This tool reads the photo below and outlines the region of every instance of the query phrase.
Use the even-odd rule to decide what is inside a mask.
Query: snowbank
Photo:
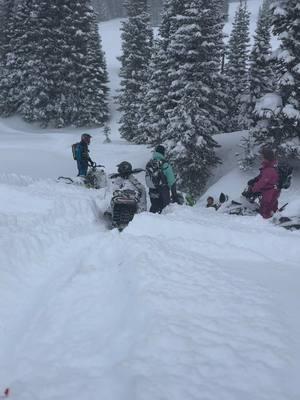
[[[21,400],[63,400],[67,399],[144,400],[296,400],[300,399],[299,374],[300,357],[299,290],[299,232],[288,232],[258,217],[240,217],[224,215],[203,207],[203,200],[194,208],[170,206],[163,215],[142,214],[137,216],[124,232],[108,231],[101,217],[110,200],[107,190],[90,190],[80,187],[55,183],[58,175],[75,176],[77,167],[71,157],[71,144],[79,140],[81,129],[44,130],[28,125],[16,118],[0,119],[0,395],[7,386],[11,389],[11,398]],[[207,194],[219,195],[221,190],[233,197],[237,197],[252,173],[244,174],[237,169],[236,162],[240,139],[246,132],[218,136],[218,155],[224,161],[215,171]],[[106,165],[107,172],[112,172],[119,161],[130,160],[134,167],[144,167],[151,152],[144,146],[128,145],[117,137],[118,115],[114,109],[112,143],[104,146],[102,130],[92,130],[91,158]],[[120,51],[118,20],[100,24],[104,47],[107,53],[113,95],[116,88],[118,67],[113,56]],[[297,214],[299,210],[300,173],[296,171],[291,189],[282,193],[281,202],[290,202],[287,211]]]

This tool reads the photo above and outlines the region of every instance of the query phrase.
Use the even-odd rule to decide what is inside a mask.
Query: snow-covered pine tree
[[[11,51],[8,55],[6,65],[9,71],[5,83],[9,95],[6,101],[1,98],[0,105],[4,104],[3,110],[8,110],[7,114],[19,112],[27,121],[39,121],[44,127],[50,123],[60,127],[72,124],[78,126],[101,125],[107,118],[106,86],[107,78],[101,45],[98,39],[95,17],[89,0],[82,0],[75,2],[68,0],[54,0],[50,2],[46,0],[28,0],[21,3],[14,18],[15,32],[10,44]]]
[[[168,100],[166,96],[168,91],[167,69],[168,61],[166,58],[166,53],[161,44],[160,40],[157,40],[154,44],[153,51],[148,71],[148,80],[143,87],[143,92],[144,92],[141,106],[139,110],[138,135],[134,140],[137,143],[146,143],[155,145],[163,141],[162,136],[166,129],[168,121],[165,112],[165,105]]]
[[[249,42],[250,41],[249,32],[250,14],[247,8],[247,1],[241,0],[239,6],[236,12],[232,30],[230,35],[227,53],[227,62],[225,66],[225,74],[228,80],[227,91],[227,107],[226,130],[228,132],[242,129],[248,126],[248,122],[245,115],[246,111],[245,102],[247,101],[248,89],[248,74]]]
[[[6,79],[7,79],[8,71],[6,66],[7,62],[7,56],[10,51],[9,45],[14,31],[12,24],[14,12],[15,4],[15,0],[3,0],[0,4],[0,115],[8,115],[11,105],[7,105],[6,99],[8,95],[8,91]]]
[[[257,22],[257,26],[254,38],[254,44],[250,56],[249,81],[249,96],[247,106],[247,111],[250,130],[248,136],[244,138],[241,144],[241,148],[243,148],[243,153],[239,161],[241,169],[246,170],[252,167],[255,160],[255,136],[264,134],[265,130],[264,116],[256,112],[256,105],[264,95],[273,91],[275,87],[275,75],[273,69],[274,63],[271,57],[271,15],[270,6],[271,0],[264,0],[259,12],[259,17]]]
[[[0,5],[0,65],[3,65],[3,58],[8,51],[8,47],[12,33],[11,30],[11,21],[14,14],[15,4],[15,0],[1,0]]]
[[[165,0],[160,29],[159,37],[155,42],[148,71],[148,78],[145,86],[143,89],[144,94],[142,103],[139,114],[139,131],[137,143],[147,143],[155,145],[163,142],[166,134],[168,123],[168,118],[166,110],[170,109],[168,94],[171,82],[169,79],[168,72],[170,66],[167,51],[169,45],[171,26],[173,30],[176,29],[177,16],[182,14],[184,9],[184,3],[180,0]]]
[[[71,124],[78,126],[85,126],[102,125],[108,120],[108,105],[107,101],[108,89],[107,85],[108,81],[107,69],[95,14],[91,4],[91,0],[84,0],[78,1],[69,0],[68,5],[71,11],[70,18],[73,22],[68,27],[68,36],[74,40],[70,44],[75,50],[70,53],[70,59],[73,66],[72,71],[69,75],[70,83],[72,86],[68,100],[69,104],[73,101],[74,107],[71,113]]]
[[[218,0],[189,0],[185,2],[182,15],[177,15],[175,22],[175,28],[171,23],[170,32],[170,40],[167,51],[169,62],[168,78],[171,83],[168,96],[170,100],[169,107],[167,111],[169,122],[166,137],[169,156],[173,162],[180,181],[180,186],[194,195],[199,195],[204,188],[212,168],[219,161],[214,150],[218,146],[212,136],[219,132],[220,103],[219,99],[225,96],[220,92],[219,77],[221,63],[223,19],[222,9]]]
[[[271,17],[270,6],[271,0],[264,0],[259,12],[259,17],[257,22],[257,26],[254,38],[254,44],[250,56],[249,81],[249,99],[247,107],[248,117],[249,122],[252,127],[255,125],[255,115],[254,111],[257,100],[266,94],[273,91],[274,87],[274,75],[272,70],[271,57],[271,46],[270,42],[271,38]]]
[[[218,145],[211,134],[216,132],[216,127],[211,121],[208,111],[201,107],[201,102],[199,98],[199,88],[197,84],[193,95],[193,89],[187,97],[183,97],[176,107],[172,111],[169,116],[168,135],[173,138],[167,142],[168,146],[168,157],[172,160],[178,179],[178,184],[180,188],[194,197],[198,196],[204,189],[208,179],[211,175],[211,169],[220,161],[215,153],[215,149]]]
[[[7,117],[17,112],[19,107],[22,102],[21,87],[23,83],[22,78],[22,71],[25,60],[28,55],[28,49],[30,38],[27,33],[30,29],[31,24],[30,17],[32,1],[31,0],[27,0],[18,5],[14,13],[10,12],[3,31],[2,36],[4,40],[1,50],[1,62],[0,85],[0,115]],[[20,42],[22,42],[22,46],[20,46]]]
[[[106,3],[102,0],[92,0],[92,5],[95,11],[96,15],[97,21],[105,21],[109,19],[110,19],[108,7]]]
[[[148,67],[151,57],[153,38],[153,33],[150,24],[150,16],[147,10],[147,0],[126,0],[125,4],[129,18],[122,24],[122,56],[120,57],[121,65],[120,75],[121,79],[121,87],[119,97],[119,108],[122,113],[120,121],[120,132],[122,137],[130,141],[135,141],[139,136],[139,131],[138,127],[139,119],[139,113],[143,100],[144,90],[148,74]]]
[[[60,64],[57,56],[55,66],[56,73],[53,75],[53,59],[52,55],[56,53],[56,49],[59,42],[57,36],[59,29],[59,25],[52,24],[53,20],[52,14],[54,9],[47,0],[31,0],[29,4],[29,12],[26,29],[12,42],[14,47],[14,55],[17,61],[19,59],[22,64],[21,68],[16,68],[15,72],[21,76],[20,83],[18,86],[19,96],[19,105],[17,112],[21,114],[26,121],[33,122],[38,121],[44,128],[53,118],[53,112],[58,101],[56,94],[56,84],[60,82],[60,77],[57,73]],[[59,19],[57,19],[55,24],[59,24]],[[52,40],[49,40],[52,34]]]
[[[270,143],[287,157],[295,157],[300,158],[300,8],[298,0],[276,0],[271,4],[272,13],[273,33],[277,35],[281,42],[279,50],[277,53],[277,68],[278,80],[277,93],[273,95],[274,102],[268,106],[269,110],[265,110],[264,115],[267,120],[265,123],[266,128],[258,131],[255,136],[257,143]],[[262,101],[260,112],[262,113],[265,106]]]

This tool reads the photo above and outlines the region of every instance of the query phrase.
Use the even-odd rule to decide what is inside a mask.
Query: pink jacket
[[[272,203],[276,199],[278,198],[280,191],[277,186],[279,182],[279,176],[278,172],[276,168],[277,164],[276,160],[272,161],[268,161],[264,160],[262,166],[260,170],[260,174],[256,183],[251,187],[253,193],[258,192],[262,193],[263,201],[268,203]]]

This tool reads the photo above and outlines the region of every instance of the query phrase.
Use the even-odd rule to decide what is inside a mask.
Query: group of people
[[[161,213],[164,208],[171,202],[179,202],[179,197],[176,188],[176,178],[172,167],[165,157],[165,147],[159,144],[156,148],[152,159],[160,163],[161,175],[161,183],[156,188],[155,186],[149,187],[149,196],[151,204],[150,212],[155,213]],[[78,172],[78,176],[87,176],[88,166],[95,166],[96,164],[89,156],[89,147],[92,135],[85,133],[81,135],[81,141],[77,144],[75,152],[76,153],[75,157],[77,164]],[[132,165],[129,162],[125,161],[118,165],[118,171],[120,178],[127,179],[136,189],[140,194],[141,200],[139,206],[139,211],[145,211],[146,205],[146,192],[144,187],[133,175]],[[115,183],[117,186],[118,182],[116,179]]]
[[[277,168],[277,161],[274,153],[272,149],[268,147],[262,147],[261,152],[263,159],[259,175],[249,181],[247,194],[251,197],[250,195],[259,194],[260,207],[259,211],[263,218],[271,218],[278,209],[278,200],[280,195],[279,178],[279,174]],[[160,163],[161,173],[162,178],[158,187],[149,185],[149,195],[151,203],[150,212],[155,213],[161,213],[164,208],[171,202],[179,202],[176,186],[176,178],[172,167],[165,157],[165,147],[159,144],[156,148],[152,159]],[[76,148],[76,156],[78,171],[78,176],[86,176],[89,165],[94,166],[95,164],[91,159],[89,155],[89,151],[88,147],[92,136],[84,132],[81,137],[81,141]],[[132,172],[132,167],[130,163],[126,162],[125,173],[122,169],[122,163],[119,165],[120,175],[125,174],[128,179]],[[137,190],[141,191],[142,189],[140,182],[132,176],[130,179],[135,186],[137,186]],[[144,192],[142,196],[144,199]]]

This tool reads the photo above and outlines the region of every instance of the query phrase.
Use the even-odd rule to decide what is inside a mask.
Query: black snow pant
[[[162,186],[161,188],[157,189],[150,189],[149,191],[149,195],[151,203],[150,212],[155,213],[161,213],[164,208],[169,204],[170,204],[170,191],[168,186]]]

